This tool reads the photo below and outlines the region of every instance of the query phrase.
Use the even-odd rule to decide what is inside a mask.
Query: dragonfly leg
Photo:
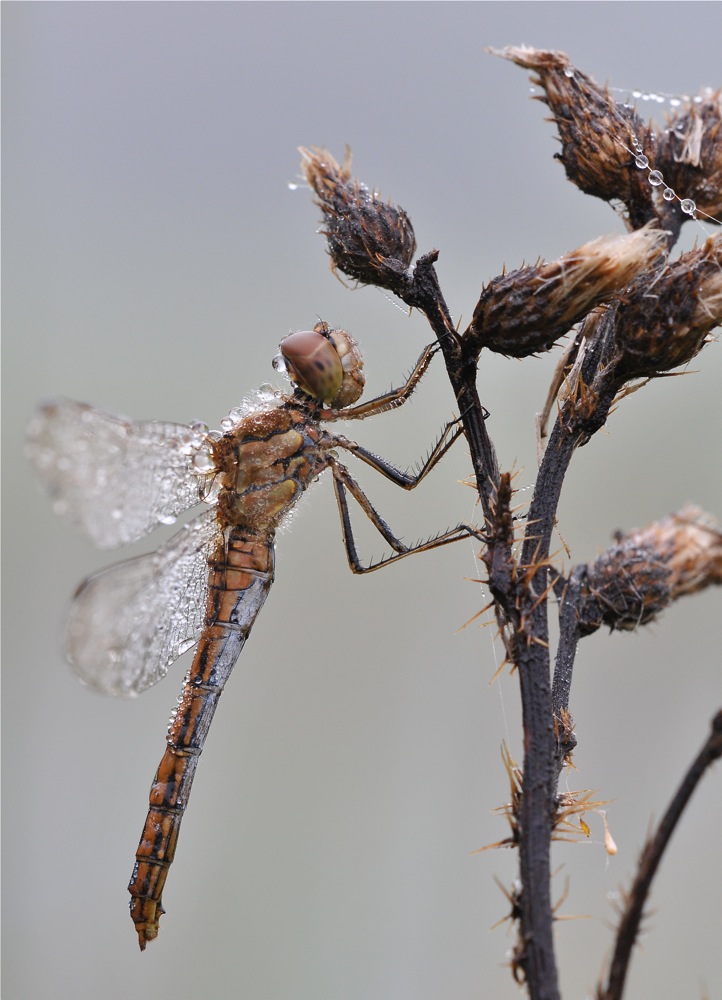
[[[374,454],[355,442],[340,436],[334,437],[334,444],[350,452],[362,461],[374,469],[390,481],[404,489],[409,490],[414,489],[436,465],[463,433],[463,429],[458,418],[446,424],[438,440],[425,460],[415,473],[402,471],[384,459]]]
[[[423,552],[449,544],[467,537],[472,537],[485,542],[485,537],[477,530],[469,525],[463,524],[417,544],[408,547],[395,536],[387,523],[375,509],[366,495],[347,469],[341,464],[335,461],[331,464],[335,492],[341,521],[343,538],[349,565],[353,573],[360,574],[371,572],[414,553]],[[358,556],[352,529],[347,496],[347,490],[359,504],[366,515],[393,550],[395,554],[368,565],[364,565]]]
[[[338,410],[322,410],[321,419],[325,421],[357,419],[363,419],[369,416],[395,409],[407,401],[415,389],[428,368],[433,357],[439,349],[438,343],[434,342],[426,347],[403,385],[358,405]]]

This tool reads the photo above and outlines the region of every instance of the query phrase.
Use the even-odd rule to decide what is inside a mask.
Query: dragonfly
[[[371,572],[407,556],[480,534],[465,523],[408,547],[391,530],[338,456],[347,452],[395,484],[409,491],[420,483],[463,432],[458,420],[449,422],[426,459],[412,472],[400,469],[323,425],[366,418],[398,408],[410,398],[439,347],[429,344],[402,386],[360,404],[365,382],[361,353],[350,333],[319,321],[312,330],[293,332],[283,340],[273,365],[288,376],[292,390],[284,393],[266,386],[222,420],[220,432],[199,423],[187,425],[115,417],[83,403],[61,400],[39,406],[28,427],[28,453],[56,511],[73,519],[98,547],[110,548],[134,542],[198,504],[208,505],[156,551],[118,563],[89,576],[74,593],[67,619],[64,651],[73,671],[90,687],[111,696],[135,696],[158,682],[182,653],[196,648],[168,727],[165,750],[151,786],[148,810],[129,886],[130,909],[141,950],[158,935],[163,892],[200,755],[221,694],[274,580],[275,533],[310,484],[328,469],[331,473],[349,567],[356,574]],[[393,551],[387,557],[365,565],[359,558],[351,526],[348,497],[352,497]]]

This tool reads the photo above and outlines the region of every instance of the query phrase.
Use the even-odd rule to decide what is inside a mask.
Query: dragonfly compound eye
[[[331,402],[341,389],[344,373],[342,363],[337,350],[327,338],[317,331],[300,331],[290,335],[283,340],[280,347],[289,375],[303,390],[315,399],[325,403]]]

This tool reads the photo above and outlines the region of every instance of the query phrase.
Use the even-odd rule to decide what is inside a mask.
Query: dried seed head
[[[362,283],[376,285],[398,293],[406,287],[408,269],[413,259],[416,243],[411,222],[403,210],[379,199],[378,194],[351,177],[351,159],[348,147],[343,164],[339,165],[326,150],[301,148],[302,157],[301,166],[306,180],[317,196],[317,203],[323,212],[325,228],[320,231],[326,236],[333,268]]]
[[[632,228],[638,228],[655,217],[651,187],[647,182],[645,171],[639,169],[631,149],[632,136],[642,143],[648,162],[654,136],[631,107],[616,102],[608,92],[574,66],[568,56],[561,52],[539,50],[523,46],[490,51],[534,72],[533,82],[544,90],[545,97],[539,97],[549,106],[557,125],[562,145],[562,152],[558,156],[565,168],[568,178],[583,191],[607,201],[618,199],[624,202],[628,209]]]
[[[708,239],[702,247],[685,253],[675,262],[654,273],[641,275],[632,285],[618,309],[615,336],[617,347],[616,370],[621,383],[633,378],[653,376],[687,363],[693,359],[707,341],[710,331],[722,322],[722,234]]]
[[[548,350],[595,306],[608,300],[659,259],[665,248],[665,234],[648,226],[627,236],[597,238],[553,262],[543,262],[506,273],[494,279],[483,289],[465,337],[477,342],[478,351],[483,347],[501,354],[521,358]]]
[[[631,629],[654,620],[664,608],[682,596],[694,593],[712,585],[722,585],[722,530],[716,521],[696,506],[687,505],[680,511],[643,529],[633,531],[619,538],[616,545],[600,556],[590,569],[585,588],[585,597],[580,626],[585,635],[604,624],[613,629]]]
[[[680,197],[692,200],[700,211],[722,223],[722,89],[714,93],[706,91],[698,102],[692,102],[668,121],[666,129],[659,139],[656,154],[656,165],[663,175],[665,185],[675,190]],[[681,218],[691,218],[689,214]]]

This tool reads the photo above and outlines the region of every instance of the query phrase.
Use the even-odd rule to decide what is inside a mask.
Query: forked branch
[[[567,808],[556,790],[559,777],[576,744],[569,707],[574,663],[579,641],[605,623],[612,628],[638,628],[679,596],[722,582],[722,535],[713,521],[693,507],[622,537],[591,566],[579,566],[566,576],[549,555],[565,475],[577,449],[589,443],[617,405],[637,387],[691,361],[710,340],[710,331],[722,321],[722,238],[718,235],[672,262],[668,255],[684,223],[696,215],[722,222],[722,98],[718,92],[677,111],[663,134],[643,122],[633,107],[618,102],[562,54],[519,47],[497,53],[532,71],[560,131],[562,163],[569,179],[584,192],[625,207],[627,234],[590,241],[556,260],[503,272],[483,286],[470,324],[462,333],[455,327],[436,274],[437,249],[414,259],[416,243],[409,215],[352,176],[349,152],[340,166],[326,150],[303,150],[302,168],[321,208],[332,268],[359,282],[383,287],[426,316],[444,358],[470,452],[484,524],[477,535],[484,544],[480,554],[508,662],[518,673],[522,705],[524,762],[514,798],[514,846],[519,846],[521,887],[509,893],[520,934],[513,961],[514,975],[525,979],[533,1000],[558,1000],[559,991],[553,943],[554,914],[550,892],[550,847],[554,830]],[[475,380],[486,350],[522,360],[549,350],[570,331],[573,338],[553,382],[539,429],[539,442],[546,438],[547,418],[556,406],[557,416],[544,451],[523,532],[513,513],[511,473],[501,471]],[[672,829],[705,767],[720,754],[722,716],[716,717],[711,736],[643,856],[639,877],[631,892],[609,978],[599,1000],[617,1000],[651,880]],[[560,637],[552,683],[547,601],[553,592],[559,604]],[[338,479],[336,496],[345,508],[344,485],[361,501],[350,481]]]

